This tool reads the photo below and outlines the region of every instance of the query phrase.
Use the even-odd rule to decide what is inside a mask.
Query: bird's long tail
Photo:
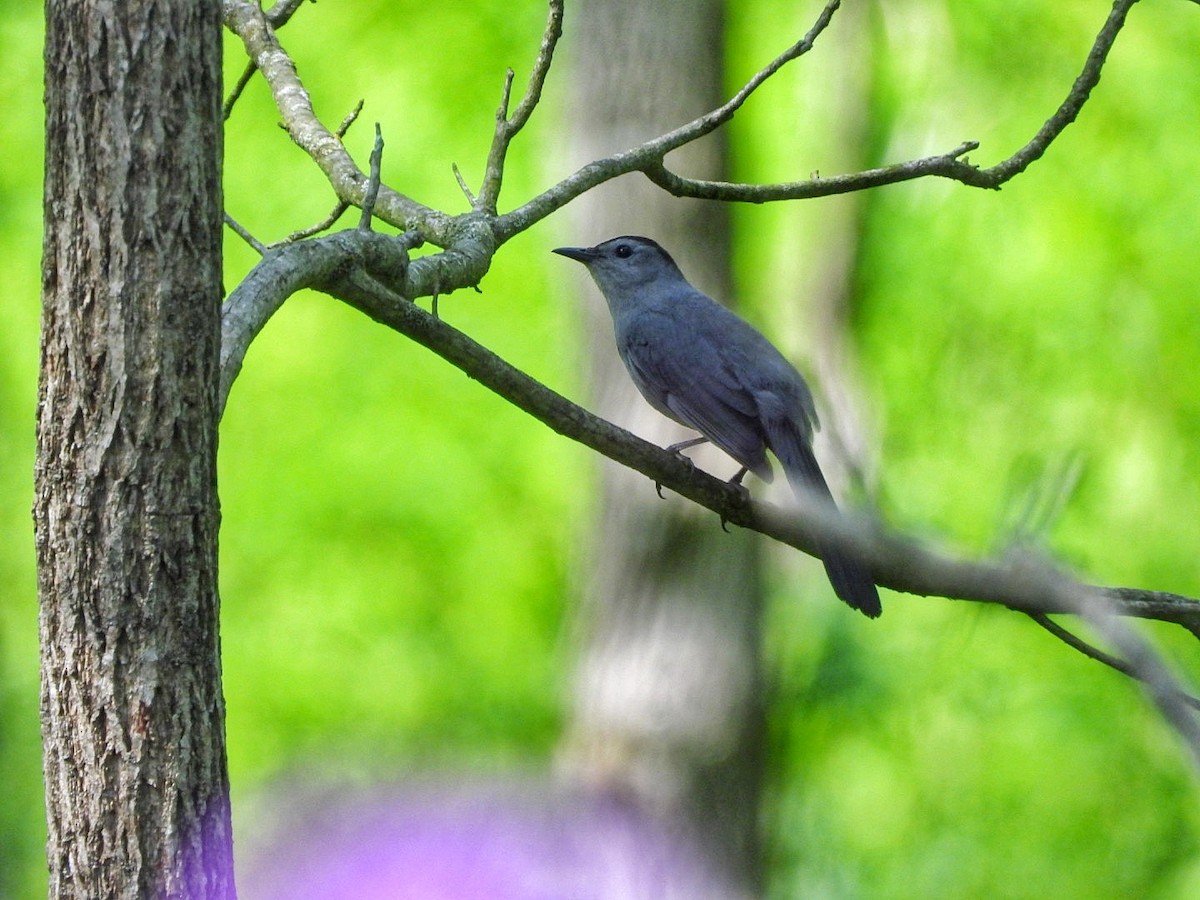
[[[818,501],[834,506],[833,497],[813,453],[808,439],[791,420],[765,422],[771,448],[779,459],[790,485],[800,502]],[[837,596],[850,606],[871,618],[878,617],[883,610],[877,589],[869,572],[865,567],[830,546],[817,543],[828,577]]]

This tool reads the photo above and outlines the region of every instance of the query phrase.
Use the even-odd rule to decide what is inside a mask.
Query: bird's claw
[[[681,449],[692,446],[707,439],[700,439],[698,440],[688,441],[666,447],[665,450],[672,453],[690,468],[694,469],[695,465],[691,458],[681,452]],[[662,489],[662,482],[655,480],[655,489],[660,499],[665,499]]]
[[[750,497],[749,490],[742,482],[749,469],[743,465],[738,472],[727,482],[731,486],[736,488],[743,503],[748,502]],[[729,533],[727,526],[728,520],[723,514],[720,520],[722,530]]]

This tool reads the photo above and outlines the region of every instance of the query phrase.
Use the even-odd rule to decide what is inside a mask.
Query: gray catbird
[[[737,481],[749,470],[767,482],[773,477],[766,452],[769,448],[779,460],[800,502],[814,499],[833,505],[832,496],[810,446],[817,418],[812,396],[802,376],[765,337],[739,317],[692,286],[666,251],[652,239],[623,235],[590,248],[564,247],[553,251],[584,264],[606,299],[613,319],[618,351],[641,395],[660,413],[701,433],[703,438],[675,445],[675,450],[708,439],[742,465]],[[875,584],[866,568],[829,547],[818,546],[835,593],[846,603],[871,618],[881,615],[881,604]]]

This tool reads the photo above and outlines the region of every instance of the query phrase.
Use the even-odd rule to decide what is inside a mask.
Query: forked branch
[[[226,26],[241,38],[247,54],[269,85],[287,131],[292,140],[308,154],[323,172],[340,199],[361,207],[368,177],[355,163],[337,135],[330,131],[315,114],[310,97],[297,72],[294,63],[280,44],[270,21],[259,5],[251,0],[224,0],[224,21]],[[447,232],[452,229],[452,217],[419,203],[387,186],[381,185],[376,203],[375,215],[397,227],[419,232],[431,240],[449,242]]]
[[[965,154],[978,148],[978,142],[967,142],[949,153],[848,175],[777,184],[746,184],[689,179],[668,170],[660,159],[642,170],[653,182],[675,196],[734,202],[758,203],[809,198],[866,189],[927,176],[943,177],[974,187],[996,189],[1025,170],[1045,153],[1049,146],[1078,115],[1099,80],[1108,55],[1132,7],[1139,0],[1116,0],[1088,55],[1083,68],[1062,104],[1029,141],[1011,156],[990,168],[982,169],[966,161]]]
[[[514,74],[512,68],[507,71],[500,106],[496,114],[495,130],[486,165],[483,183],[474,208],[495,215],[503,178],[503,171],[510,143],[529,120],[541,96],[551,65],[555,48],[562,34],[563,0],[550,0],[548,20],[525,94],[510,118],[508,111]]]
[[[471,216],[486,215],[497,247],[599,184],[638,171],[675,196],[758,203],[809,198],[872,188],[925,177],[946,177],[972,187],[995,189],[1030,166],[1078,115],[1099,80],[1103,66],[1135,0],[1116,0],[1065,100],[1028,143],[1011,156],[990,168],[979,168],[965,158],[980,145],[971,140],[948,152],[860,172],[777,184],[740,184],[689,179],[666,168],[665,155],[725,125],[766,79],[811,50],[840,7],[840,0],[828,0],[807,33],[757,72],[722,105],[688,123],[637,146],[589,163],[513,210],[498,215],[497,206],[509,145],[528,121],[540,99],[562,29],[563,0],[550,0],[548,18],[526,92],[510,117],[509,108],[514,74],[507,72],[480,194],[464,191],[472,200]],[[249,0],[224,0],[226,25],[241,37],[249,55],[267,80],[289,134],[322,168],[341,201],[361,206],[367,175],[355,165],[338,137],[319,122],[293,64],[276,39],[271,18]],[[424,240],[447,249],[454,238],[456,218],[421,204],[383,184],[374,215],[399,228],[418,231]],[[442,294],[468,285],[442,284]]]

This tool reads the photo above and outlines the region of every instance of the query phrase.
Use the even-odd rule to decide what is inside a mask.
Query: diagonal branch
[[[292,294],[331,278],[335,272],[357,266],[367,270],[389,272],[388,282],[403,283],[409,267],[408,252],[418,241],[409,235],[391,236],[358,229],[265,249],[261,260],[231,293],[222,306],[222,330],[218,410],[223,413],[232,384],[239,372],[249,346],[271,317]]]
[[[1129,663],[1090,644],[1056,622],[1043,613],[1030,613],[1030,618],[1059,640],[1086,656],[1129,677],[1138,678],[1139,674],[1136,668]],[[1191,694],[1181,693],[1179,700],[1195,711],[1200,711],[1200,700]]]
[[[260,255],[266,252],[267,246],[260,241],[247,229],[238,222],[227,212],[224,212],[224,223],[240,237],[253,249]]]
[[[1178,680],[1147,639],[1125,621],[1118,618],[1119,611],[1109,599],[1083,586],[1068,581],[1047,585],[1048,595],[1052,589],[1065,604],[1123,656],[1128,675],[1141,682],[1150,699],[1173,728],[1191,755],[1193,764],[1200,769],[1200,723],[1191,702],[1193,698],[1181,686]]]
[[[876,520],[838,513],[819,503],[786,510],[751,498],[743,489],[702,472],[679,455],[657,447],[575,405],[388,287],[394,283],[413,296],[441,278],[438,268],[454,255],[449,252],[408,262],[408,250],[419,240],[412,235],[391,237],[357,229],[271,250],[227,300],[222,316],[221,410],[249,342],[277,307],[294,291],[309,286],[343,300],[385,325],[426,346],[495,393],[563,435],[641,473],[729,521],[816,556],[818,547],[835,549],[868,565],[877,584],[903,592],[997,604],[1043,618],[1048,612],[1079,615],[1123,657],[1123,670],[1139,681],[1200,766],[1200,730],[1187,693],[1144,638],[1119,616],[1137,616],[1174,622],[1200,634],[1200,601],[1174,595],[1083,586],[1058,570],[1027,556],[1011,556],[1003,561],[970,561],[937,553],[918,540],[886,531]]]
[[[513,367],[460,332],[395,294],[334,284],[318,286],[437,353],[472,378],[557,431],[651,478],[735,523],[817,556],[816,546],[831,546],[867,564],[879,585],[920,594],[998,603],[1033,614],[1064,612],[1080,616],[1124,656],[1128,673],[1142,683],[1150,698],[1178,735],[1200,769],[1200,728],[1188,695],[1145,638],[1120,617],[1131,611],[1119,602],[1120,592],[1084,586],[1042,562],[1017,556],[1003,563],[960,560],[934,552],[916,540],[885,532],[877,522],[844,516],[819,503],[788,511],[749,498],[741,488],[703,473],[674,453],[662,450],[587,412]],[[1175,596],[1163,618],[1183,622],[1193,631],[1200,622],[1200,601]]]
[[[840,4],[840,0],[829,0],[808,32],[798,41],[753,75],[726,103],[686,124],[633,148],[603,159],[590,163],[513,211],[497,217],[494,226],[499,244],[526,229],[588,190],[621,175],[661,165],[666,154],[700,138],[728,122],[760,85],[786,64],[807,53],[829,25]]]
[[[1029,572],[1049,571],[1045,566],[1014,555],[1001,562],[965,561],[933,552],[918,541],[885,531],[878,521],[829,511],[817,505],[791,511],[747,498],[744,491],[693,467],[689,462],[595,416],[535,380],[456,329],[404,298],[423,292],[441,276],[431,265],[445,253],[408,262],[406,253],[415,240],[409,236],[391,237],[370,232],[348,231],[270,251],[226,302],[223,315],[222,368],[222,402],[251,337],[290,293],[303,287],[313,287],[339,297],[388,327],[426,346],[493,392],[561,434],[643,474],[717,514],[721,518],[813,555],[818,547],[813,535],[869,565],[881,585],[905,593],[953,598],[1002,605],[1019,611],[1050,613],[1075,612],[1078,604],[1054,590],[1031,589]],[[1086,588],[1121,615],[1168,621],[1200,632],[1200,602],[1176,595],[1130,588]],[[371,287],[349,285],[345,274],[358,269],[372,275]]]
[[[287,23],[305,0],[279,0],[265,14],[272,27],[277,30]],[[244,91],[257,69],[253,61],[247,64],[223,106],[223,120],[228,120],[232,113],[233,108]]]
[[[1094,87],[1098,84],[1107,56],[1124,24],[1128,13],[1137,0],[1114,0],[1112,8],[1089,53],[1082,71],[1075,80],[1065,100],[1028,143],[1006,160],[990,168],[978,171],[979,183],[965,181],[976,186],[997,188],[1024,170],[1043,155],[1051,143],[1075,120]]]
[[[338,201],[328,215],[320,221],[310,226],[294,231],[279,241],[275,242],[271,246],[279,246],[300,241],[312,237],[330,229],[351,205],[345,201]]]

